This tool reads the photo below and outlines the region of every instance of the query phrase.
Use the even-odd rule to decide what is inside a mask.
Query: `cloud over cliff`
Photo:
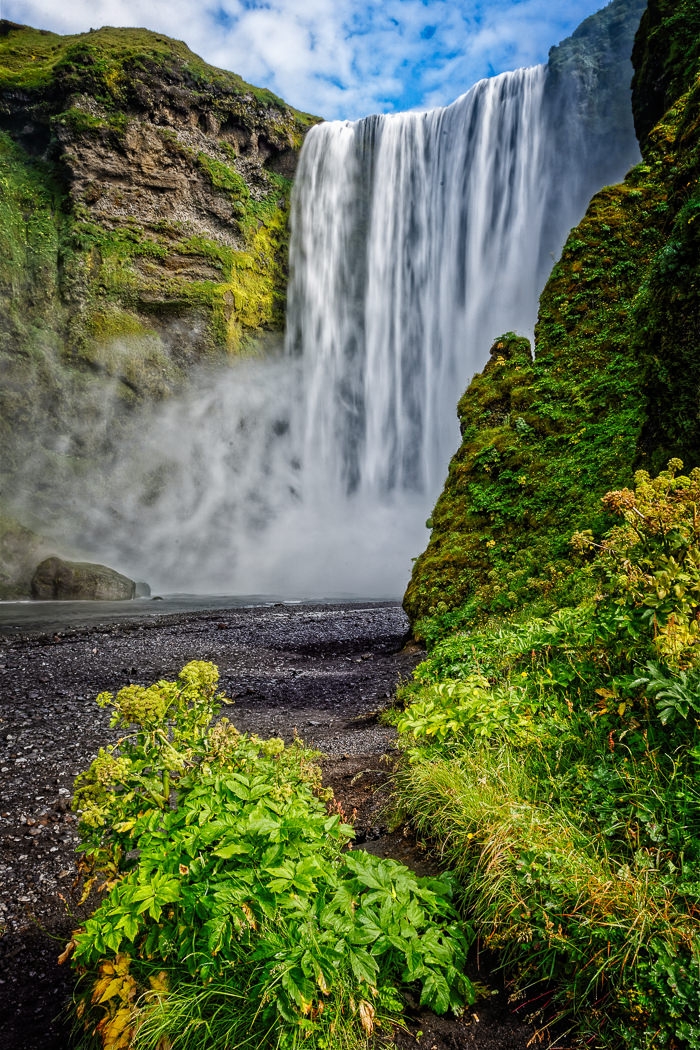
[[[246,80],[272,89],[295,107],[327,117],[355,118],[366,114],[448,103],[484,76],[545,60],[548,48],[568,34],[581,20],[601,6],[601,0],[508,0],[321,0],[163,0],[75,0],[69,5],[57,5],[51,0],[0,0],[1,15],[5,18],[62,33],[80,32],[105,25],[146,27],[182,39],[209,62],[240,73]]]

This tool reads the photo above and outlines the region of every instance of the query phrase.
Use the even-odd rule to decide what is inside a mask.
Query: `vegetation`
[[[7,93],[0,121],[17,145],[4,156],[11,173],[29,169],[51,188],[59,186],[64,235],[55,247],[51,280],[63,300],[71,296],[72,339],[85,346],[94,314],[118,306],[111,328],[118,329],[116,318],[124,315],[128,337],[137,321],[161,329],[160,315],[211,314],[209,349],[237,349],[246,332],[281,327],[286,273],[286,214],[290,181],[261,165],[251,186],[238,168],[240,159],[228,136],[217,137],[220,126],[233,129],[242,138],[263,133],[276,150],[299,150],[304,134],[315,119],[292,110],[269,92],[251,87],[234,74],[211,68],[181,43],[144,30],[107,28],[68,38],[8,23],[0,38],[0,84]],[[176,164],[194,167],[216,192],[223,191],[231,203],[232,236],[222,242],[236,248],[219,272],[207,270],[209,252],[202,255],[205,280],[180,269],[178,261],[183,242],[191,241],[188,254],[195,257],[191,234],[203,232],[139,215],[140,201],[124,211],[124,201],[101,180],[99,152],[105,148],[129,165],[129,132],[151,123],[150,107],[159,97],[165,106],[188,106],[205,133],[199,140],[205,149],[194,150],[180,122],[152,124],[161,145],[149,138],[141,143],[141,150],[156,150],[157,179],[169,179]],[[250,315],[226,305],[232,285],[245,296],[251,293],[257,302]],[[16,232],[9,222],[0,222],[0,233],[13,241]],[[91,181],[83,167],[92,152],[96,167]],[[22,153],[24,149],[43,155],[43,167]],[[22,119],[31,121],[31,134],[17,130]],[[74,279],[61,287],[61,275],[66,267]],[[215,220],[209,239],[222,243]],[[33,272],[23,272],[24,282],[33,284]],[[131,174],[138,183],[138,167]]]
[[[66,94],[86,92],[116,108],[137,94],[139,82],[155,72],[158,77],[174,76],[178,79],[184,77],[189,88],[201,93],[216,92],[219,96],[236,95],[253,100],[264,107],[278,107],[280,121],[291,108],[270,91],[249,84],[236,74],[213,67],[196,55],[182,42],[145,29],[114,27],[106,27],[86,33],[62,36],[47,31],[5,23],[0,58],[0,77],[3,85],[10,89],[34,93],[52,92],[58,80]],[[308,126],[316,120],[306,114],[290,111]]]
[[[644,158],[621,185],[604,189],[572,232],[541,299],[533,361],[528,342],[510,333],[496,342],[485,370],[474,379],[459,405],[463,440],[431,520],[431,543],[416,564],[404,605],[429,649],[395,716],[406,756],[399,791],[405,811],[456,872],[478,933],[495,950],[524,1001],[543,1023],[568,1023],[585,1046],[695,1050],[700,1046],[700,794],[697,787],[700,750],[700,468],[682,475],[682,461],[700,463],[697,339],[699,317],[700,44],[697,3],[650,0],[635,45],[634,109]]]
[[[700,55],[700,12],[694,0],[648,0],[632,58],[635,69],[633,89],[633,106],[638,137],[643,140],[668,109],[685,93],[697,74]]]
[[[590,529],[572,537],[572,555],[582,560],[594,597],[546,616],[514,622],[493,621],[476,633],[456,632],[437,643],[402,696],[408,707],[395,716],[408,761],[401,776],[401,797],[416,826],[434,841],[460,878],[476,927],[488,946],[496,948],[524,997],[548,1019],[568,1017],[591,1043],[604,1046],[696,1048],[700,1046],[700,896],[700,795],[696,783],[700,750],[700,518],[700,469],[682,476],[678,460],[656,478],[638,471],[634,488],[608,492],[604,508],[621,521],[597,544]]]
[[[473,991],[463,972],[470,930],[456,921],[450,880],[419,879],[400,864],[346,848],[354,834],[322,788],[314,754],[297,741],[291,745],[240,734],[226,718],[214,721],[225,698],[215,692],[219,673],[213,665],[196,661],[185,666],[176,681],[121,688],[116,697],[102,693],[97,703],[113,708],[112,724],[127,733],[116,747],[104,749],[75,783],[74,807],[79,811],[87,895],[97,880],[106,896],[66,950],[83,976],[76,1010],[85,1045],[113,1050],[173,1046],[217,1050],[224,1047],[349,1048],[364,1046],[376,1027],[385,1027],[400,1015],[403,989],[412,987],[422,1003],[441,1013],[461,1010]]]

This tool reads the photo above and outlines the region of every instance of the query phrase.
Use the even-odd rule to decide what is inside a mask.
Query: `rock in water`
[[[65,561],[57,557],[50,557],[41,562],[36,569],[31,582],[31,597],[37,600],[126,600],[135,598],[136,588],[135,582],[111,568],[98,564]]]

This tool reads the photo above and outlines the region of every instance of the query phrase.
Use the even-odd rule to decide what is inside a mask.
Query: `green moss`
[[[432,535],[427,549],[416,562],[404,602],[418,633],[433,637],[474,616],[513,615],[526,607],[543,612],[578,599],[592,586],[583,568],[570,561],[569,538],[585,522],[600,534],[609,524],[599,502],[605,491],[627,484],[636,465],[655,466],[671,451],[694,463],[700,451],[699,425],[700,367],[697,363],[699,233],[697,184],[699,128],[695,90],[677,102],[645,143],[645,159],[620,186],[606,188],[594,198],[582,223],[572,233],[541,297],[534,361],[528,361],[523,342],[509,335],[496,344],[484,373],[475,377],[459,405],[463,442],[450,467],[446,485],[432,516]]]
[[[208,175],[214,188],[224,189],[230,193],[235,200],[248,201],[250,197],[250,191],[243,177],[231,166],[202,153],[198,153],[197,158],[197,163]]]
[[[633,85],[633,106],[638,136],[643,140],[680,96],[684,94],[700,71],[700,8],[695,0],[649,0],[635,42],[633,57],[635,73]]]
[[[57,287],[57,261],[60,237],[65,224],[63,213],[65,198],[49,166],[33,160],[5,134],[0,132],[0,258],[0,292],[8,296],[9,307],[25,317],[28,304],[27,297],[33,287],[41,288],[46,301],[51,302]]]
[[[644,386],[648,404],[648,411],[642,441],[654,469],[659,469],[669,458],[677,456],[689,463],[700,463],[700,362],[698,358],[698,333],[700,329],[700,192],[697,185],[700,172],[700,81],[699,77],[692,90],[674,110],[678,123],[677,131],[669,137],[668,125],[663,128],[663,150],[671,146],[673,152],[667,155],[672,174],[668,204],[664,214],[670,228],[664,248],[656,257],[636,303],[634,347],[644,367]]]
[[[92,314],[87,325],[90,337],[83,345],[79,354],[79,361],[88,365],[94,370],[120,381],[119,395],[128,402],[145,398],[157,401],[170,393],[179,377],[179,370],[156,331],[146,327],[140,317],[117,309]]]
[[[134,337],[138,338],[151,337],[156,335],[155,331],[146,327],[141,317],[118,309],[95,311],[87,320],[86,327],[92,339],[98,342],[104,342],[123,337]]]
[[[316,122],[317,118],[293,110],[270,91],[252,86],[236,74],[212,67],[192,52],[184,43],[144,29],[106,27],[84,34],[64,36],[27,27],[10,27],[0,38],[0,89],[38,92],[52,88],[58,80],[66,94],[87,92],[104,104],[120,107],[128,100],[134,83],[157,72],[165,78],[174,73],[185,81],[190,90],[201,93],[228,94],[242,97],[260,106],[279,110],[279,121],[283,124],[286,114],[292,114],[301,131],[300,144],[304,129]]]
[[[252,183],[237,168],[236,148],[225,138],[210,137],[212,149],[195,151],[180,140],[176,128],[162,127],[157,131],[167,151],[202,174],[213,190],[227,197],[235,220],[232,232],[239,243],[222,245],[175,222],[143,225],[122,215],[117,190],[106,200],[99,182],[81,184],[82,201],[70,200],[65,186],[61,193],[62,222],[53,222],[52,254],[46,276],[59,302],[69,297],[70,309],[56,311],[57,318],[68,314],[66,357],[87,362],[95,317],[141,316],[147,329],[189,316],[201,333],[200,352],[230,352],[247,345],[257,331],[283,327],[290,181],[260,166]],[[296,149],[314,118],[295,112],[269,92],[252,88],[238,76],[207,65],[180,42],[143,30],[105,28],[91,33],[62,37],[7,23],[0,37],[0,87],[11,93],[21,92],[23,113],[49,137],[48,155],[59,155],[55,138],[60,132],[64,160],[70,171],[72,143],[82,143],[82,155],[94,139],[118,153],[126,150],[125,134],[129,124],[143,120],[143,97],[175,90],[186,93],[202,127],[212,118],[245,134],[263,133],[281,153]],[[27,253],[17,257],[22,238],[6,217],[8,265],[0,266],[0,281],[14,294],[18,282],[35,284]],[[35,226],[47,210],[31,207]],[[64,179],[65,167],[50,174],[54,182]],[[118,212],[105,223],[104,212],[116,206]]]
[[[122,132],[126,127],[128,119],[125,113],[110,113],[105,116],[95,116],[85,109],[73,106],[63,111],[54,119],[55,123],[63,127],[69,127],[73,133],[79,135],[102,131],[113,131]]]

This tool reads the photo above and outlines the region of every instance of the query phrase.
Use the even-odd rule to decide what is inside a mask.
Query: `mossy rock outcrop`
[[[235,75],[208,66],[183,44],[144,30],[108,28],[67,38],[0,21],[0,91],[1,169],[6,199],[0,230],[8,251],[0,260],[0,291],[6,299],[17,341],[33,322],[52,333],[71,362],[107,372],[124,381],[133,392],[158,393],[150,373],[159,373],[161,386],[200,355],[240,349],[253,332],[282,327],[286,277],[286,225],[289,190],[303,136],[315,119],[293,110],[269,92],[253,88]],[[105,347],[120,338],[142,349],[132,356],[146,358],[145,363],[114,361]],[[38,278],[47,306],[38,302]]]
[[[581,224],[572,231],[542,295],[532,359],[523,341],[509,334],[498,342],[484,371],[473,380],[458,406],[463,438],[431,520],[432,530],[428,548],[416,562],[404,604],[419,634],[435,635],[458,624],[495,613],[515,614],[526,606],[544,611],[576,600],[591,585],[583,567],[572,569],[570,537],[577,529],[588,528],[600,534],[610,525],[599,499],[607,490],[628,485],[637,466],[657,470],[670,455],[680,456],[690,468],[700,462],[700,189],[700,82],[698,62],[697,5],[688,4],[686,23],[674,19],[685,5],[673,5],[673,26],[659,17],[665,6],[656,2],[643,21],[635,43],[635,112],[656,115],[654,125],[641,142],[643,160],[619,186],[607,187],[595,196]],[[674,54],[685,31],[689,42],[685,80],[670,79],[664,91],[680,91],[660,117],[651,68],[671,69],[671,59],[652,52],[662,38]]]

